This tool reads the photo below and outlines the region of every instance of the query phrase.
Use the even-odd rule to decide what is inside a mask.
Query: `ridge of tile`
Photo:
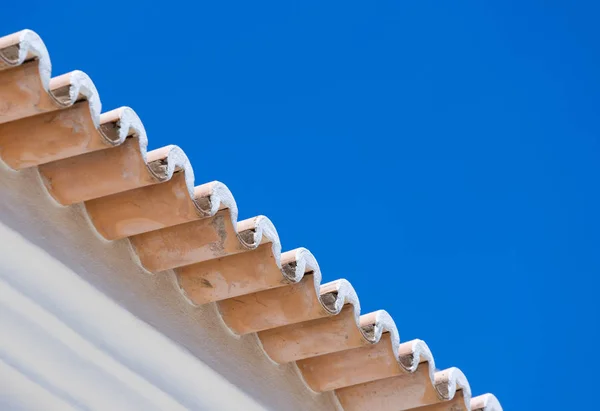
[[[497,398],[493,394],[484,394],[474,398],[471,401],[471,409],[474,411],[502,411],[502,408]]]

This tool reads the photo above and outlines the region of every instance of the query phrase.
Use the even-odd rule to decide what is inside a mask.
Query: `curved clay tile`
[[[171,146],[147,152],[147,136],[142,122],[132,109],[125,107],[102,114],[99,94],[88,76],[78,70],[52,79],[50,58],[42,41],[34,32],[27,30],[0,38],[0,158],[14,170],[37,166],[50,196],[63,205],[83,203],[92,223],[100,235],[108,240],[128,239],[141,265],[150,272],[174,270],[183,299],[194,305],[216,303],[225,324],[236,334],[256,333],[266,354],[276,363],[295,362],[307,386],[315,392],[334,391],[344,410],[460,410],[501,411],[501,406],[492,394],[472,398],[468,381],[459,369],[436,370],[433,358],[426,344],[420,340],[401,343],[396,325],[390,316],[383,310],[361,315],[358,298],[351,284],[343,279],[321,284],[321,273],[315,257],[304,247],[282,253],[277,230],[267,217],[259,216],[239,222],[235,198],[224,184],[215,182],[194,186],[194,173],[186,155],[179,147]]]
[[[471,403],[471,410],[476,411],[502,411],[502,407],[496,397],[492,394],[487,394],[481,395],[477,397],[472,398]]]

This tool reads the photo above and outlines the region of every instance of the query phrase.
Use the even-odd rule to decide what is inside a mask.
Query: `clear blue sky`
[[[168,1],[155,8],[142,1],[75,1],[5,3],[1,28],[4,34],[28,27],[40,33],[50,50],[56,75],[78,68],[89,73],[100,91],[105,111],[125,104],[134,108],[145,122],[152,148],[174,143],[184,148],[195,166],[197,184],[218,179],[227,184],[236,196],[242,219],[264,213],[276,224],[285,250],[304,245],[318,257],[326,280],[349,278],[358,291],[364,311],[386,308],[395,318],[404,340],[422,338],[430,345],[440,367],[458,366],[467,374],[475,394],[494,392],[507,410],[563,410],[585,408],[595,392],[599,319],[598,284],[600,236],[598,177],[600,170],[600,44],[599,10],[589,2],[504,2],[462,1],[458,2],[352,1],[194,2]]]

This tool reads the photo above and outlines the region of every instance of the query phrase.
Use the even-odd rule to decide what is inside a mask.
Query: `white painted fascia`
[[[102,410],[264,410],[262,406],[195,357],[95,289],[64,265],[8,227],[0,224],[0,380],[0,409],[21,410],[58,410],[79,409]]]

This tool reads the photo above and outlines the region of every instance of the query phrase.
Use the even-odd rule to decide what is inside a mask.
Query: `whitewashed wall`
[[[212,305],[195,308],[184,301],[175,287],[173,273],[151,274],[141,269],[132,256],[127,241],[106,242],[97,235],[87,220],[83,206],[60,207],[51,200],[40,183],[37,171],[13,172],[0,164],[0,409],[52,410],[56,409],[141,410],[214,409],[237,410],[331,410],[338,406],[331,394],[318,395],[309,391],[300,378],[294,365],[278,366],[264,355],[255,335],[238,338],[229,334]]]

